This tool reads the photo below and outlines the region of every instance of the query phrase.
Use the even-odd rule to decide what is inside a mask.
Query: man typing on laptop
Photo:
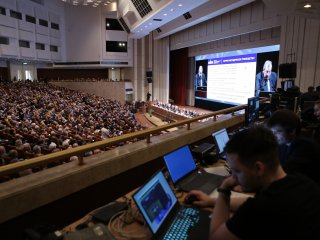
[[[218,196],[215,200],[211,199],[206,195],[197,191],[191,191],[186,197],[196,196],[192,204],[202,207],[206,207],[214,205],[214,210],[211,221],[210,228],[210,239],[220,240],[239,239],[313,239],[320,234],[320,190],[319,186],[309,179],[305,177],[297,175],[287,175],[283,170],[279,162],[277,141],[270,130],[260,126],[247,129],[235,134],[227,144],[225,149],[227,154],[227,159],[232,171],[232,176],[225,179],[218,189]],[[246,199],[243,203],[238,206],[232,206],[233,203],[230,197],[232,189],[239,184],[245,192],[256,192],[255,197]],[[232,207],[237,207],[233,215],[230,214]]]

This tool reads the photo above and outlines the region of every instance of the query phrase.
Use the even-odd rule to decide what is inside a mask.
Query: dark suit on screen
[[[207,87],[207,81],[206,77],[204,73],[202,73],[201,76],[198,74],[196,74],[194,80],[195,86],[195,90],[197,90],[197,87]]]
[[[277,74],[275,72],[271,72],[269,79],[270,85],[270,89],[268,89],[268,86],[266,78],[265,80],[264,77],[263,73],[261,70],[256,76],[256,85],[255,87],[256,91],[256,95],[258,95],[260,91],[264,92],[268,92],[272,91],[272,92],[276,91]]]

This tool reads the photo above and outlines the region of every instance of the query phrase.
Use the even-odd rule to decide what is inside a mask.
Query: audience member
[[[314,115],[317,119],[318,120],[320,121],[320,100],[319,100],[315,102],[314,107]]]
[[[215,204],[210,226],[210,239],[220,240],[235,239],[312,239],[320,234],[320,190],[319,186],[308,178],[302,175],[291,175],[286,173],[281,166],[278,157],[278,145],[274,135],[269,129],[260,126],[241,131],[235,134],[226,145],[227,160],[233,175],[225,179],[218,190],[218,198],[214,201],[204,193],[198,194],[198,191],[191,191],[188,195],[194,195],[197,199],[193,204],[204,207],[211,206],[215,201]],[[248,198],[231,214],[231,190],[239,183],[244,191],[256,193],[253,198]]]
[[[282,110],[279,110],[273,113],[269,119],[267,124],[271,129],[275,136],[278,142],[279,146],[279,158],[282,165],[284,169],[287,173],[300,173],[305,175],[309,177],[319,184],[320,184],[320,176],[318,170],[320,167],[320,163],[319,159],[320,153],[320,146],[313,139],[300,136],[301,126],[301,122],[299,117],[292,111],[285,109]]]
[[[318,93],[314,91],[314,87],[313,86],[309,86],[307,92],[302,94],[301,97],[300,101],[301,105],[301,109],[304,110],[304,105],[305,101],[315,101],[319,99],[319,97]]]
[[[3,165],[5,165],[5,160],[7,157],[7,155],[6,150],[4,146],[0,146],[0,166]]]
[[[314,115],[316,119],[312,128],[313,128],[313,132],[312,134],[314,139],[320,144],[320,100],[317,100],[314,105]]]
[[[320,85],[316,87],[316,94],[317,92],[319,99],[320,97]]]

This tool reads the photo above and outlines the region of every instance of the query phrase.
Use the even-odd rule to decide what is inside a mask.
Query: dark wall
[[[9,69],[6,67],[0,67],[0,82],[2,82],[6,80],[9,80]]]
[[[65,79],[66,80],[79,78],[83,78],[87,79],[88,78],[93,79],[91,78],[100,79],[107,79],[108,77],[108,69],[37,69],[37,75],[39,80],[43,79],[52,80],[50,79],[55,80],[59,79],[61,80]]]

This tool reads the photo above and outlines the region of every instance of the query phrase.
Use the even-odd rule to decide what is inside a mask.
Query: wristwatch
[[[217,187],[217,192],[222,193],[227,196],[230,196],[231,194],[231,190],[229,189],[219,187],[218,189]]]

